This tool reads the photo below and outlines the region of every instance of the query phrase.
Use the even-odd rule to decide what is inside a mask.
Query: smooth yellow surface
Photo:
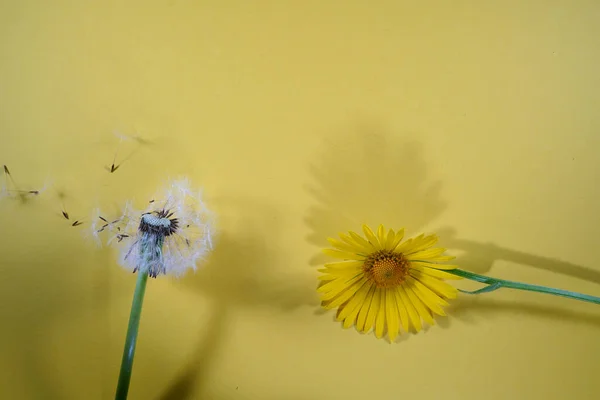
[[[130,399],[536,399],[599,399],[600,306],[524,292],[499,291],[475,298],[463,296],[452,303],[448,317],[419,335],[404,335],[394,344],[342,328],[332,313],[319,311],[316,283],[319,248],[340,231],[359,230],[362,223],[408,229],[406,233],[437,232],[463,267],[501,277],[600,295],[600,191],[597,179],[600,168],[600,74],[600,4],[596,1],[140,1],[2,1],[0,5],[0,163],[8,165],[18,184],[40,187],[48,178],[65,193],[68,213],[87,222],[76,229],[60,217],[60,203],[53,188],[27,204],[3,200],[0,204],[0,399],[109,399],[113,397],[135,278],[117,266],[114,252],[96,249],[82,238],[93,207],[112,207],[131,197],[144,202],[168,176],[185,175],[204,188],[209,204],[218,212],[221,232],[217,248],[206,267],[180,280],[161,279],[149,282],[130,394]],[[107,172],[118,143],[113,131],[140,135],[148,141],[112,175]],[[119,158],[134,149],[122,147]]]

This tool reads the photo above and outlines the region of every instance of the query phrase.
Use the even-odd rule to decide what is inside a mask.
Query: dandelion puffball
[[[96,210],[92,223],[92,234],[101,244],[100,235],[107,234],[106,244],[117,247],[120,252],[119,262],[124,268],[133,272],[143,272],[155,278],[159,275],[181,276],[189,269],[195,270],[197,263],[203,259],[212,248],[213,228],[213,216],[203,203],[200,191],[193,191],[187,179],[170,182],[157,196],[150,200],[145,210],[135,210],[130,202],[126,203],[121,213],[115,218],[108,218],[100,210]]]

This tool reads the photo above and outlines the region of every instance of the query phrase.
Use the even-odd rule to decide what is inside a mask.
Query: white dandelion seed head
[[[166,187],[149,200],[144,210],[136,210],[131,202],[127,202],[117,216],[104,215],[99,210],[95,212],[92,223],[92,236],[99,239],[104,236],[107,245],[119,248],[119,262],[125,269],[135,272],[141,269],[148,272],[150,276],[166,275],[181,276],[190,269],[195,270],[198,262],[203,260],[213,246],[214,226],[214,217],[203,202],[201,192],[192,189],[187,179],[170,182]]]

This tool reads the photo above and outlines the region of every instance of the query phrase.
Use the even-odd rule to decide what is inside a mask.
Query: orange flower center
[[[403,256],[401,253],[395,253],[388,251],[378,251],[378,252],[371,254],[365,261],[363,268],[365,272],[378,288],[387,288],[399,286],[405,279],[408,274],[409,268],[409,263]]]

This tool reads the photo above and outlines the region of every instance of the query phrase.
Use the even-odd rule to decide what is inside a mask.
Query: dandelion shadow
[[[313,288],[304,284],[308,280],[303,276],[299,276],[278,256],[279,216],[274,209],[249,199],[234,201],[223,199],[213,199],[214,203],[224,208],[219,214],[223,220],[243,215],[236,223],[239,228],[224,232],[219,238],[207,264],[192,276],[185,277],[180,284],[209,300],[213,306],[211,321],[204,325],[208,327],[205,335],[193,351],[194,355],[166,390],[157,399],[162,400],[182,400],[196,398],[206,385],[212,363],[216,361],[227,340],[233,319],[236,313],[251,308],[270,308],[283,312],[291,311],[304,305],[315,306],[317,301]]]
[[[208,373],[211,369],[211,364],[215,362],[222,347],[222,342],[227,329],[228,311],[222,304],[216,303],[212,311],[212,315],[207,324],[211,328],[207,330],[206,335],[199,343],[189,361],[180,374],[162,394],[158,398],[158,400],[182,400],[194,398],[197,388],[201,388],[208,378]]]
[[[315,302],[312,289],[305,289],[306,276],[293,269],[289,259],[281,255],[279,239],[282,235],[280,227],[281,218],[276,208],[248,199],[235,201],[219,200],[218,204],[224,208],[235,207],[236,228],[224,232],[217,240],[216,246],[206,266],[185,280],[189,287],[201,294],[221,303],[240,309],[247,307],[269,307],[287,311]],[[227,219],[230,212],[219,213],[222,219]]]

